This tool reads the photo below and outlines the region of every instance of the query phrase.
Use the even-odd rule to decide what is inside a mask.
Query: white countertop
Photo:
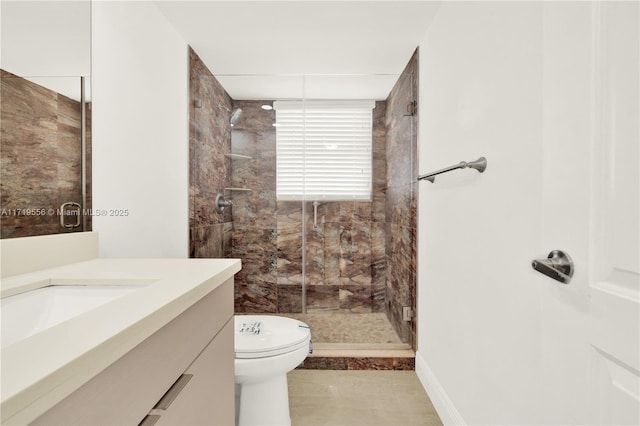
[[[183,312],[240,270],[241,262],[236,259],[96,259],[2,279],[1,289],[3,297],[51,284],[83,284],[88,285],[145,284],[145,286],[110,302],[1,349],[1,423],[9,422],[28,423],[56,404]]]

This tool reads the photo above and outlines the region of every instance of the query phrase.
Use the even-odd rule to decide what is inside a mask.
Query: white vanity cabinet
[[[234,390],[233,385],[234,379],[233,358],[229,359],[227,348],[219,344],[218,339],[228,341],[233,339],[233,321],[229,321],[217,336],[187,370],[144,420],[141,426],[186,425],[234,425],[234,413],[229,410],[234,407]],[[186,382],[182,388],[180,381]],[[224,382],[228,386],[219,386]]]
[[[103,371],[34,421],[34,425],[110,425],[199,425],[234,425],[234,375],[233,308],[233,277],[216,288]]]

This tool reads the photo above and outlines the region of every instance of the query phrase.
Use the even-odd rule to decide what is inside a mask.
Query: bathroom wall
[[[1,238],[8,238],[82,231],[82,227],[71,229],[61,228],[59,216],[49,210],[58,210],[61,204],[67,202],[82,203],[81,103],[8,72],[1,70],[0,120],[2,129],[0,138],[1,150],[1,184],[0,191],[2,215],[1,222]],[[45,214],[31,215],[11,212],[18,209],[44,210]],[[90,137],[86,144],[90,148]]]
[[[94,208],[107,210],[107,214],[93,217],[94,229],[100,233],[100,257],[188,257],[189,250],[189,103],[188,46],[152,2],[92,2],[93,200]]]
[[[373,151],[374,166],[373,198],[372,202],[325,202],[318,206],[318,228],[313,228],[313,207],[311,202],[306,203],[304,225],[302,218],[302,202],[276,201],[276,154],[274,121],[276,112],[261,109],[262,101],[234,101],[234,107],[241,107],[244,115],[232,131],[232,152],[252,158],[233,158],[232,163],[232,187],[249,189],[250,191],[233,190],[233,240],[232,257],[239,257],[245,260],[243,269],[236,277],[236,312],[302,312],[302,269],[303,226],[306,226],[307,262],[305,269],[307,276],[307,308],[309,312],[379,312],[385,309],[384,257],[385,181],[385,102],[377,102],[374,110]]]
[[[592,197],[591,187],[600,182],[592,167],[616,168],[591,150],[607,141],[591,133],[602,123],[594,113],[594,62],[614,52],[622,65],[604,78],[614,78],[611,99],[638,104],[638,4],[620,2],[444,2],[420,44],[420,174],[485,155],[489,165],[482,175],[473,170],[459,170],[437,177],[434,184],[424,181],[419,184],[419,316],[416,370],[445,424],[621,424],[599,421],[599,417],[624,412],[620,407],[595,414],[588,391],[598,351],[590,342],[593,308],[589,296],[597,263],[592,256],[604,242],[593,227],[598,199]],[[531,269],[531,260],[545,257],[553,249],[567,250],[576,266],[570,285],[563,285]],[[603,123],[635,123],[635,150],[637,159],[637,117],[611,109]],[[615,33],[615,51],[601,49],[591,43]],[[624,44],[619,41],[630,27],[613,16],[625,16],[636,28]],[[631,136],[631,126],[602,134],[622,138]],[[618,363],[615,368],[614,381],[626,376]],[[630,389],[637,395],[637,378],[626,382]],[[637,411],[637,402],[628,402],[627,413]],[[608,397],[605,386],[592,393]],[[625,391],[617,387],[619,402]],[[635,178],[635,201],[637,210],[637,182]],[[610,320],[605,310],[597,314]]]
[[[224,89],[194,51],[190,47],[189,52],[190,91],[189,114],[189,217],[190,243],[189,256],[195,258],[222,258],[231,256],[231,240],[232,222],[231,209],[227,208],[220,214],[215,207],[216,195],[221,193],[230,198],[231,194],[224,189],[231,187],[231,141],[230,110],[232,106],[231,99]]]
[[[409,307],[415,311],[416,295],[416,259],[417,153],[417,115],[413,115],[407,108],[411,108],[412,102],[417,101],[418,89],[418,52],[417,49],[388,96],[385,120],[386,130],[386,212],[385,216],[386,236],[385,246],[386,260],[386,290],[387,316],[403,341],[408,342],[415,348],[416,332],[416,321],[403,321],[403,307]]]

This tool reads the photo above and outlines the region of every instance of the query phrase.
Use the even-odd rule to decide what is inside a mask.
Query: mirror
[[[90,127],[91,115],[90,90],[91,4],[89,0],[65,1],[4,1],[0,3],[1,36],[0,57],[1,80],[0,97],[0,184],[1,238],[9,238],[91,230],[91,216],[85,214],[91,207],[90,159],[91,153]]]

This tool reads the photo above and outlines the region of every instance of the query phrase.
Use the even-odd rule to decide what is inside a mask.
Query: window
[[[277,182],[277,200],[371,200],[372,174],[372,110],[375,105],[375,101],[315,101],[276,101],[273,106],[276,111]]]

